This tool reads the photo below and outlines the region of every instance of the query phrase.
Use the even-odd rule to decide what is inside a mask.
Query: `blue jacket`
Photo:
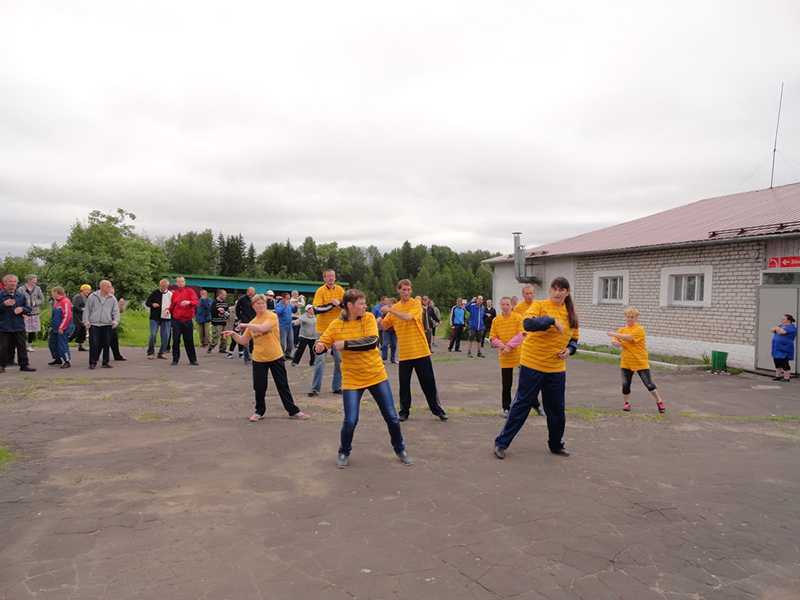
[[[484,319],[486,310],[483,304],[479,305],[476,303],[470,303],[467,308],[469,315],[469,328],[474,331],[482,331],[485,327]]]
[[[774,333],[772,340],[772,356],[777,359],[794,360],[795,340],[797,332],[797,328],[795,324],[782,325],[779,326],[787,333],[783,334]]]
[[[383,316],[381,312],[381,306],[382,306],[380,302],[378,302],[372,307],[371,311],[373,315],[377,318],[381,318]]]
[[[200,298],[199,301],[195,317],[198,324],[203,324],[211,321],[211,308],[214,301],[210,298]]]
[[[451,310],[451,325],[456,326],[461,326],[465,324],[466,309],[458,306],[454,306]]]
[[[275,312],[278,317],[280,329],[291,328],[292,322],[292,306],[283,302],[282,298],[276,303]]]
[[[17,289],[13,295],[4,290],[0,291],[0,332],[25,332],[25,327],[23,316],[31,314],[31,310],[27,303],[26,296]],[[16,304],[6,307],[5,302],[13,298]],[[23,308],[23,312],[18,315],[14,314],[14,310],[18,307]]]

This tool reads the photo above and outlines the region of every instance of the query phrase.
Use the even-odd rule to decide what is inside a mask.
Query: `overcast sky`
[[[510,231],[521,230],[531,246],[714,195],[768,187],[780,81],[786,85],[776,167],[776,185],[800,180],[800,2],[792,1],[687,2],[440,2],[162,2],[0,0],[0,254],[22,254],[29,245],[63,241],[72,223],[94,209],[134,211],[139,230],[155,237],[192,229],[242,234],[260,250],[271,241],[304,238],[389,248],[405,241],[510,252]]]

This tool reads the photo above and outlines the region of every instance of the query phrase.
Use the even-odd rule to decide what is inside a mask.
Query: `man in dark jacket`
[[[69,341],[74,341],[78,344],[77,351],[86,351],[83,345],[87,337],[87,331],[83,321],[83,316],[86,300],[92,290],[90,284],[84,284],[80,286],[79,293],[75,294],[72,299],[72,321],[75,327],[72,335]]]
[[[29,366],[26,331],[24,317],[30,314],[31,310],[23,293],[17,289],[19,279],[14,275],[8,274],[3,277],[3,289],[0,293],[0,372],[4,372],[9,359],[11,346],[16,346],[18,364],[22,372],[32,372],[37,370]]]
[[[226,345],[222,335],[230,315],[230,306],[227,300],[227,293],[225,289],[218,289],[210,310],[212,330],[211,337],[211,342],[206,352],[210,354],[219,343],[219,353],[224,354]]]
[[[148,344],[147,354],[148,358],[152,359],[155,351],[155,344],[157,333],[160,332],[160,346],[158,354],[158,359],[166,359],[165,353],[169,350],[169,346],[171,334],[171,310],[172,292],[169,288],[169,279],[161,279],[159,283],[159,288],[152,292],[148,297],[145,304],[150,310],[150,334]]]
[[[491,299],[487,299],[485,303],[484,325],[484,329],[481,336],[480,347],[483,349],[486,337],[491,330],[492,322],[496,318],[497,314],[496,310],[493,306],[493,302]]]
[[[255,310],[252,308],[251,299],[255,294],[255,288],[251,287],[246,289],[246,294],[240,297],[237,301],[235,307],[236,316],[239,323],[249,323],[256,315]],[[249,363],[251,359],[250,354],[251,349],[248,343],[248,346],[239,346],[240,351],[243,355],[245,363]],[[274,311],[274,298],[272,308]]]

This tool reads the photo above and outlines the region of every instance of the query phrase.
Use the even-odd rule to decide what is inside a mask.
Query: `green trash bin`
[[[727,371],[727,361],[728,353],[720,351],[712,351],[711,356],[711,367],[712,371]]]

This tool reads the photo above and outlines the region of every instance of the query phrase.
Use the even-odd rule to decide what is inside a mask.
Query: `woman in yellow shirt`
[[[566,359],[577,351],[578,331],[578,320],[570,294],[570,284],[565,278],[559,277],[552,280],[548,299],[534,302],[525,315],[523,326],[527,334],[522,346],[520,373],[516,398],[511,407],[503,429],[495,440],[495,457],[504,459],[506,450],[523,425],[535,403],[537,394],[542,391],[542,403],[546,414],[548,430],[548,445],[551,452],[556,455],[570,456],[564,447]]]
[[[326,329],[314,347],[318,355],[330,349],[334,349],[341,354],[341,360],[344,418],[341,430],[341,440],[337,458],[337,466],[341,468],[348,466],[354,432],[358,422],[360,402],[365,390],[369,390],[377,404],[386,423],[394,450],[401,462],[406,465],[414,464],[406,450],[386,371],[378,350],[378,326],[374,315],[366,310],[365,294],[355,289],[350,289],[345,293],[341,306],[341,314]]]
[[[232,337],[241,346],[247,346],[253,339],[252,363],[253,385],[255,393],[255,412],[248,420],[255,422],[263,419],[266,411],[265,401],[268,382],[267,375],[271,373],[283,405],[291,419],[309,419],[308,415],[304,413],[295,405],[289,386],[282,349],[280,343],[278,318],[274,312],[267,310],[266,297],[257,293],[250,301],[256,315],[249,323],[239,323],[238,328],[245,331],[241,334],[228,330],[221,334],[226,337]]]
[[[613,345],[621,349],[620,365],[622,378],[622,392],[624,401],[623,410],[627,412],[631,410],[629,399],[633,374],[637,373],[645,386],[655,399],[659,413],[665,413],[665,405],[652,380],[649,367],[649,357],[646,345],[646,331],[638,322],[640,314],[639,310],[632,306],[625,309],[626,326],[607,333]]]
[[[520,346],[524,338],[523,319],[519,314],[513,312],[511,306],[511,300],[508,296],[500,299],[501,314],[493,319],[489,336],[491,345],[497,349],[499,363],[501,370],[501,380],[502,384],[501,403],[504,416],[508,416],[511,403],[511,389],[513,382],[513,372],[515,367],[519,366],[521,353]]]

